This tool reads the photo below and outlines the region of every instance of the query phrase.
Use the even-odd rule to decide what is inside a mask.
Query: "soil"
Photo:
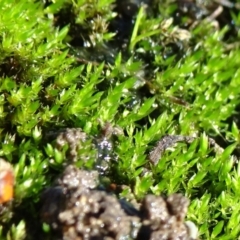
[[[72,165],[66,167],[63,173],[56,181],[55,185],[47,189],[42,195],[42,203],[41,216],[43,221],[47,223],[54,229],[56,239],[64,239],[73,240],[80,239],[84,240],[103,239],[107,239],[111,240],[118,239],[143,239],[147,240],[162,239],[181,239],[190,240],[197,239],[196,232],[196,225],[186,224],[184,220],[186,215],[189,202],[185,197],[180,194],[173,194],[166,198],[160,196],[146,195],[142,200],[138,209],[123,199],[119,200],[115,195],[108,193],[99,187],[98,174],[96,171],[90,171],[80,170]]]

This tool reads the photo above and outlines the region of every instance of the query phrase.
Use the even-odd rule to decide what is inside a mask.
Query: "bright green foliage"
[[[110,44],[116,33],[108,31],[108,25],[116,16],[113,0],[75,0],[57,0],[45,5],[43,1],[18,0],[0,0],[0,156],[12,163],[16,177],[13,215],[3,215],[0,220],[5,223],[0,228],[1,239],[34,239],[35,232],[28,229],[27,225],[32,221],[47,239],[52,239],[48,225],[41,225],[38,206],[41,193],[45,187],[50,186],[66,163],[67,146],[60,150],[46,136],[48,132],[63,128],[81,127],[90,137],[79,154],[83,157],[89,154],[90,161],[84,164],[80,157],[76,164],[80,167],[92,168],[97,149],[92,149],[92,139],[100,135],[101,123],[108,122],[123,129],[125,134],[119,135],[113,152],[119,157],[111,166],[114,170],[105,180],[129,186],[119,195],[129,199],[141,199],[146,193],[161,194],[182,193],[191,199],[187,217],[198,226],[201,239],[237,239],[240,235],[240,201],[240,164],[234,160],[233,154],[239,154],[239,148],[240,60],[240,50],[236,48],[228,49],[224,38],[229,29],[225,27],[216,30],[208,23],[203,21],[190,31],[182,29],[172,21],[171,15],[178,6],[170,1],[163,1],[159,4],[153,1],[159,14],[152,15],[143,5],[139,9],[128,46],[121,52]],[[149,163],[148,155],[155,143],[167,134],[176,135],[198,136],[191,144],[180,143],[166,150],[156,166]],[[219,152],[209,145],[209,137],[228,140],[228,147],[224,146],[223,152]],[[182,54],[171,52],[169,45],[175,43],[181,44]],[[83,42],[81,47],[71,45],[73,38]],[[239,25],[240,14],[232,13],[233,20]],[[99,61],[97,54],[106,51],[106,57]],[[66,22],[60,22],[61,15],[70,17]],[[239,43],[239,30],[234,40]],[[92,47],[96,53],[91,55]]]

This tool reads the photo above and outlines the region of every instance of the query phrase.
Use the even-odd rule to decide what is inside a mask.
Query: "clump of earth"
[[[44,222],[50,225],[58,237],[57,239],[72,240],[80,239],[85,240],[106,239],[110,240],[119,239],[143,239],[148,240],[159,239],[179,239],[190,240],[197,239],[197,227],[191,222],[185,222],[185,218],[189,202],[188,199],[180,194],[173,194],[167,197],[147,195],[143,198],[138,207],[132,205],[123,199],[119,199],[113,194],[106,192],[104,188],[99,184],[99,175],[98,171],[91,171],[81,170],[72,165],[68,165],[62,174],[56,181],[53,187],[46,189],[42,195],[42,202],[41,217]]]

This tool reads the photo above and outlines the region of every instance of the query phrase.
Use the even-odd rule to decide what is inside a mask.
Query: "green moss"
[[[113,0],[89,1],[65,1],[61,0],[49,2],[21,0],[17,1],[1,0],[0,6],[0,156],[12,163],[16,177],[15,195],[11,214],[2,216],[1,239],[33,239],[37,231],[43,239],[51,239],[51,234],[47,225],[42,225],[39,216],[39,203],[40,195],[44,188],[50,185],[62,169],[66,156],[66,149],[59,151],[46,136],[47,132],[68,127],[81,127],[92,139],[101,134],[101,123],[109,122],[114,126],[120,126],[124,131],[124,135],[119,135],[113,151],[119,157],[111,164],[112,170],[107,177],[113,182],[129,186],[121,196],[140,199],[147,193],[162,194],[181,192],[191,200],[187,218],[199,227],[200,239],[236,239],[240,236],[239,220],[240,165],[233,157],[233,153],[239,157],[239,153],[240,53],[234,44],[239,42],[239,24],[240,14],[233,11],[229,15],[235,22],[236,35],[226,38],[231,29],[225,25],[216,30],[209,21],[202,20],[194,27],[185,29],[181,27],[190,20],[190,16],[184,16],[178,21],[172,21],[173,13],[179,6],[171,1],[163,1],[162,5],[153,0],[152,7],[142,6],[132,19],[135,23],[126,43],[118,45],[119,35],[112,30],[116,25],[115,21],[121,21]],[[165,151],[161,159],[155,167],[149,163],[148,155],[155,143],[167,134],[198,136],[191,144],[181,143]],[[207,143],[212,136],[223,148],[224,152],[217,152]],[[82,154],[86,154],[90,147],[90,142]],[[80,160],[77,165],[83,165]]]

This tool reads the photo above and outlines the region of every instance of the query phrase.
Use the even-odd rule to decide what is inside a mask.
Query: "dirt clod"
[[[105,239],[111,240],[118,239],[144,239],[148,240],[159,239],[196,239],[197,236],[191,237],[189,233],[188,225],[185,224],[184,220],[187,210],[188,200],[180,194],[174,194],[165,199],[160,196],[148,195],[143,199],[139,210],[134,207],[122,199],[120,200],[114,195],[108,193],[98,187],[98,173],[95,171],[90,171],[80,170],[70,164],[56,181],[55,186],[48,189],[42,194],[42,208],[41,212],[42,220],[47,223],[61,235],[61,239],[73,240],[78,239],[86,240]]]

